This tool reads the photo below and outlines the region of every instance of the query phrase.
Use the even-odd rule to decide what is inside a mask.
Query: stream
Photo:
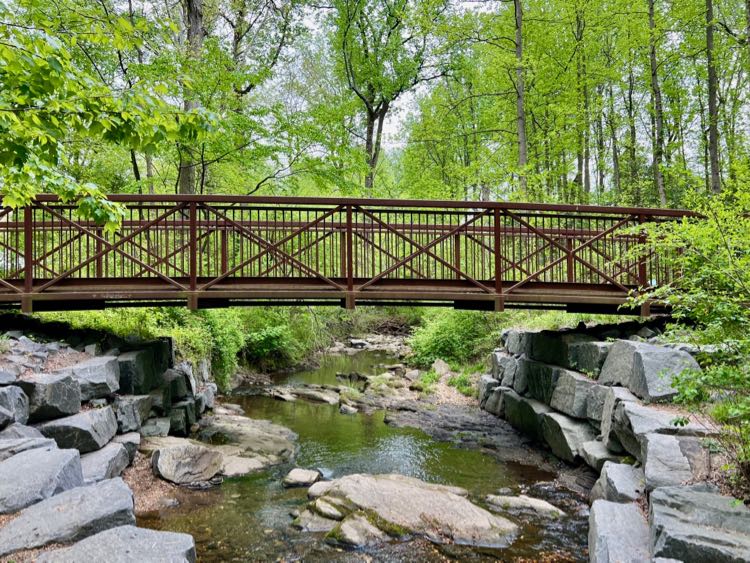
[[[434,440],[418,429],[393,427],[384,423],[385,411],[340,415],[338,406],[304,401],[286,402],[263,396],[239,392],[229,400],[239,404],[250,418],[267,419],[289,428],[299,435],[296,466],[319,469],[327,479],[354,473],[398,473],[430,482],[460,486],[468,490],[470,499],[481,505],[485,495],[507,488],[506,494],[524,493],[551,501],[569,514],[560,520],[509,516],[523,527],[521,534],[509,548],[492,550],[459,546],[436,546],[420,539],[404,543],[395,542],[363,551],[349,551],[323,543],[321,534],[300,532],[291,527],[291,512],[302,507],[306,500],[306,489],[283,489],[281,479],[292,466],[288,464],[245,477],[225,480],[221,486],[205,491],[180,490],[179,506],[139,516],[137,524],[150,528],[190,533],[195,537],[199,561],[368,561],[513,560],[586,561],[587,506],[578,496],[553,484],[556,475],[533,466],[500,461],[489,453]],[[378,366],[399,361],[384,352],[363,352],[350,356],[324,356],[316,369],[273,376],[274,383],[280,385],[321,384],[342,384],[336,378],[336,372],[380,373]]]

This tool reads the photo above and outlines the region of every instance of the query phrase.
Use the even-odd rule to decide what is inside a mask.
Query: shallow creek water
[[[158,529],[186,532],[195,536],[199,561],[427,561],[450,560],[536,560],[558,554],[546,560],[585,560],[586,532],[586,506],[572,494],[556,487],[550,482],[556,477],[535,467],[499,461],[487,453],[436,441],[417,429],[396,428],[383,424],[384,413],[341,415],[336,406],[298,401],[284,402],[261,396],[237,394],[231,401],[240,404],[249,417],[272,420],[291,429],[300,436],[296,466],[319,469],[327,479],[353,473],[399,473],[431,482],[461,486],[468,490],[473,501],[481,505],[484,495],[509,487],[515,495],[520,489],[553,502],[568,512],[568,516],[558,520],[512,518],[522,526],[522,535],[505,550],[488,550],[454,546],[433,546],[423,541],[396,543],[363,552],[346,551],[326,545],[319,534],[302,533],[292,528],[290,512],[303,506],[306,500],[305,489],[284,489],[279,482],[292,465],[281,466],[248,477],[225,480],[221,486],[204,492],[181,491],[179,506],[139,517],[139,525]],[[274,383],[289,385],[306,383],[341,384],[334,375],[338,372],[378,373],[378,365],[397,361],[381,353],[364,352],[353,356],[325,356],[317,369],[275,376]]]

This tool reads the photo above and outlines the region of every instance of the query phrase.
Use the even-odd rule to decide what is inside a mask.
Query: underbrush
[[[230,387],[232,377],[240,363],[249,368],[264,371],[278,370],[299,363],[316,351],[350,335],[377,332],[406,333],[419,318],[420,313],[407,308],[362,309],[347,311],[332,308],[288,307],[212,309],[194,311],[174,306],[174,308],[135,308],[38,314],[39,318],[65,322],[77,329],[93,329],[105,331],[123,338],[148,340],[159,337],[172,337],[178,357],[196,362],[205,358],[210,358],[213,377],[224,391]]]

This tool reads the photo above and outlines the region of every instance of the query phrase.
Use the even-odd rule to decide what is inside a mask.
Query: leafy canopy
[[[42,191],[57,194],[63,201],[77,204],[80,216],[93,220],[111,230],[116,229],[123,215],[122,207],[108,200],[95,184],[79,182],[64,170],[69,144],[87,137],[151,153],[163,142],[181,139],[194,140],[210,129],[211,121],[203,112],[176,112],[160,95],[166,93],[166,86],[146,83],[117,92],[77,64],[72,52],[79,39],[77,32],[55,30],[53,23],[34,12],[35,18],[28,21],[20,10],[13,11],[0,3],[0,104],[0,190],[3,205],[14,208],[28,204]],[[121,17],[116,23],[118,28],[117,41],[135,40],[132,23]],[[85,40],[90,43],[112,42],[112,36],[94,27],[86,30]]]

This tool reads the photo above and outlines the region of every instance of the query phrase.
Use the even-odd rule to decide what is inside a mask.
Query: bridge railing
[[[655,252],[644,249],[643,222],[669,221],[685,215],[686,211],[584,206],[475,202],[209,196],[114,195],[110,198],[126,204],[126,216],[118,233],[109,234],[93,222],[78,219],[74,207],[45,195],[24,209],[0,211],[0,303],[21,303],[27,311],[34,301],[52,308],[73,302],[154,302],[186,299],[193,308],[206,300],[278,299],[341,299],[349,307],[357,300],[428,301],[492,301],[497,309],[512,301],[554,302],[556,293],[568,291],[558,302],[609,300],[620,303],[633,288],[668,283],[674,275]]]

